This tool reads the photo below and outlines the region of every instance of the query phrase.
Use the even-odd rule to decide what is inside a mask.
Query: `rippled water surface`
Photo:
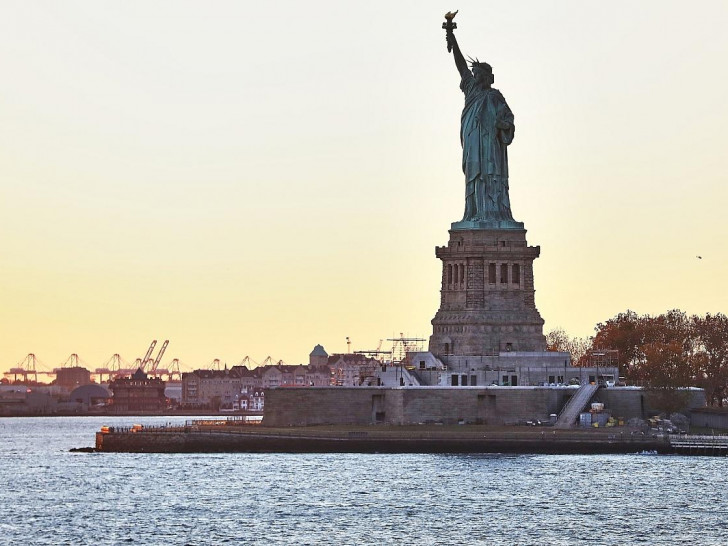
[[[71,447],[93,446],[95,432],[102,425],[150,424],[182,421],[174,418],[0,418],[0,544],[388,544],[550,544],[554,545],[695,544],[728,545],[728,518],[725,481],[728,458],[625,455],[581,456],[507,455],[223,454],[157,454],[69,453]]]

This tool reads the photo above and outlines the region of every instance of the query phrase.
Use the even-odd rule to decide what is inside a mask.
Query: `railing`
[[[226,419],[212,419],[186,420],[184,425],[174,425],[170,424],[158,425],[108,426],[101,427],[101,432],[105,434],[134,434],[142,432],[167,433],[173,433],[186,432],[192,430],[197,430],[201,427],[238,427],[257,426],[261,425],[262,421],[260,416],[233,416]]]
[[[177,425],[173,426],[162,425],[148,426],[117,426],[103,427],[101,432],[111,434],[134,434],[144,432],[148,432],[163,433],[167,432],[172,433],[176,433],[184,431],[184,430],[189,427]]]
[[[151,427],[135,430],[131,427],[118,427],[111,430],[112,434],[164,433],[175,434],[189,432],[210,435],[220,434],[245,436],[343,440],[350,439],[385,440],[419,440],[470,441],[477,440],[498,441],[567,442],[630,443],[635,445],[656,441],[666,441],[666,435],[646,435],[621,432],[607,434],[603,433],[568,431],[515,431],[511,432],[497,431],[453,431],[443,430],[431,431],[393,429],[387,430],[325,430],[306,427],[286,429],[263,429],[256,427],[246,430],[221,426],[198,427]]]
[[[722,436],[707,436],[669,435],[669,442],[672,449],[677,453],[691,455],[716,456],[724,456],[728,455],[728,437]]]
[[[728,436],[693,435],[669,435],[669,440],[672,446],[707,446],[728,448]]]

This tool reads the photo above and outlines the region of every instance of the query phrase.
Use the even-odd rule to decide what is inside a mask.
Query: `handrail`
[[[564,413],[569,409],[572,404],[576,404],[579,396],[587,396],[584,394],[590,390],[590,387],[596,387],[593,391],[589,397],[589,399],[595,394],[599,387],[599,384],[595,385],[590,383],[585,384],[580,386],[576,393],[572,395],[558,414],[556,422],[558,423]],[[584,404],[588,403],[588,399]]]

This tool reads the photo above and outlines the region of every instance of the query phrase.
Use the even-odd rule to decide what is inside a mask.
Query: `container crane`
[[[23,382],[27,383],[29,375],[33,376],[35,383],[39,382],[37,376],[38,372],[36,367],[37,361],[36,355],[33,353],[29,353],[25,358],[14,367],[10,369],[2,375],[6,377],[13,376],[13,381],[18,382],[18,375],[23,376]]]
[[[153,374],[157,374],[157,369],[163,355],[169,343],[169,340],[165,340],[155,360],[153,361],[152,366],[150,373]]]
[[[252,369],[257,367],[261,365],[247,355],[241,360],[242,361],[236,365],[240,366],[244,366],[249,369]]]
[[[102,382],[105,374],[110,381],[113,376],[117,376],[124,367],[122,363],[128,367],[128,363],[124,361],[118,353],[114,353],[110,359],[99,368],[95,369],[94,373],[99,376],[99,381]]]
[[[146,371],[144,369],[148,361],[157,342],[156,338],[152,343],[151,343],[145,356],[141,361],[141,363],[139,367],[142,371]]]
[[[174,358],[171,363],[169,367],[168,374],[168,381],[181,381],[180,362],[178,358]]]

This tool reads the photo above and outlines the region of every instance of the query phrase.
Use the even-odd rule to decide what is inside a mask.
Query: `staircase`
[[[419,386],[427,384],[416,370],[413,369],[408,371],[409,375],[412,377],[413,381],[413,385],[415,385]]]
[[[414,370],[408,370],[404,367],[401,368],[402,376],[405,380],[405,384],[410,384],[413,386],[421,386],[422,384],[421,378],[419,376]]]
[[[571,397],[562,410],[555,424],[555,428],[570,428],[575,422],[579,415],[589,403],[599,386],[595,384],[587,384],[580,387],[572,397]]]

